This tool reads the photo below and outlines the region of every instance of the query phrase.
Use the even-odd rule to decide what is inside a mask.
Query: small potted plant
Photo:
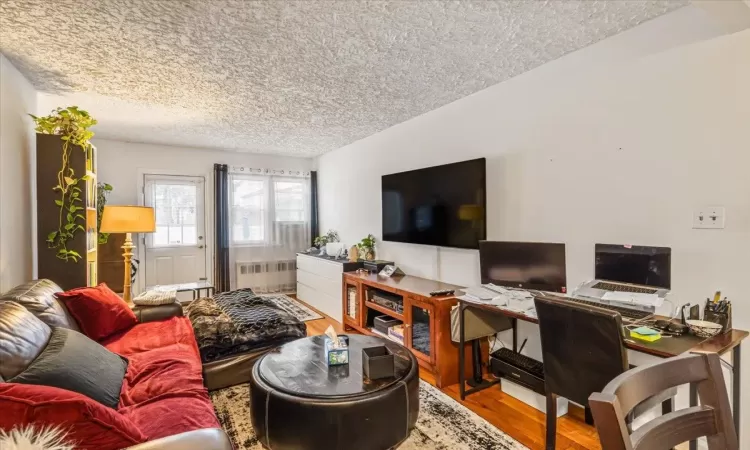
[[[334,230],[330,230],[325,234],[326,242],[325,246],[327,255],[335,257],[339,255],[343,248],[343,246],[340,242],[340,238],[338,232]]]
[[[376,239],[372,234],[368,234],[369,235],[364,238],[357,245],[361,258],[367,260],[375,260],[375,249]]]
[[[315,238],[314,243],[315,246],[320,249],[325,247],[326,254],[330,256],[336,256],[342,250],[343,246],[340,242],[340,238],[338,232],[334,230],[330,230],[324,235],[322,235]]]

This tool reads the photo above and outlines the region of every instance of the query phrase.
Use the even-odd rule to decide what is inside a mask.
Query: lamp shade
[[[136,206],[105,206],[103,212],[100,230],[103,233],[150,233],[155,232],[155,220],[154,209],[150,207]]]

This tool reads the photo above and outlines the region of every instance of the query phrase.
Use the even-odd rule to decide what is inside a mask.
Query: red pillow
[[[83,287],[56,294],[65,304],[69,312],[75,319],[83,333],[93,340],[99,341],[115,333],[126,330],[137,324],[136,316],[128,305],[103,282],[95,287]]]
[[[66,432],[65,443],[74,444],[76,449],[117,450],[145,442],[146,438],[133,422],[118,412],[99,403],[81,394],[66,390],[47,386],[10,383],[0,383],[0,430],[7,432],[14,428],[32,424],[36,427],[54,426]]]

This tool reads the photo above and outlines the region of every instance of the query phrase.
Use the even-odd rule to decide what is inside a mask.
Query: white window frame
[[[269,191],[269,203],[271,203],[273,212],[272,221],[277,223],[296,224],[294,223],[301,224],[306,222],[309,220],[310,202],[310,196],[309,185],[307,191],[307,196],[305,196],[305,183],[309,183],[309,178],[277,177],[271,177],[270,181],[270,185],[273,186]],[[276,213],[275,183],[277,182],[299,183],[303,185],[303,220],[277,220]]]
[[[270,219],[273,213],[272,209],[273,205],[269,204],[270,179],[268,177],[239,174],[230,174],[228,190],[229,192],[229,212],[230,234],[231,245],[239,247],[250,246],[263,246],[269,241]],[[234,234],[234,216],[235,212],[234,199],[235,193],[233,183],[236,180],[258,181],[263,182],[263,197],[265,217],[262,222],[263,232],[263,238],[259,240],[236,240]]]
[[[153,195],[154,185],[167,185],[194,186],[196,190],[196,205],[200,205],[200,199],[202,195],[205,199],[205,183],[202,179],[200,184],[195,182],[194,177],[184,178],[177,176],[166,176],[162,178],[157,178],[158,176],[153,177],[158,179],[154,181],[145,180],[144,187],[144,195]],[[157,249],[162,248],[192,247],[204,244],[197,239],[201,233],[205,234],[204,225],[196,223],[195,228],[196,238],[196,242],[190,243],[181,242],[156,245],[154,241],[154,233],[149,233],[145,234],[145,245],[149,248]],[[205,212],[196,206],[196,220],[200,220],[201,212],[205,217]]]
[[[276,228],[274,224],[303,224],[308,221],[304,218],[309,216],[310,206],[310,197],[304,195],[305,188],[304,187],[305,183],[309,183],[309,178],[266,176],[257,175],[232,173],[229,178],[229,209],[230,237],[231,245],[235,247],[253,247],[274,245],[276,237],[274,234]],[[264,196],[265,216],[262,224],[263,228],[263,240],[237,240],[233,234],[234,222],[234,195],[233,180],[263,181],[264,185],[263,196]],[[297,221],[277,220],[276,213],[275,182],[282,182],[301,183],[303,186],[303,219]],[[309,185],[307,190],[309,194]]]

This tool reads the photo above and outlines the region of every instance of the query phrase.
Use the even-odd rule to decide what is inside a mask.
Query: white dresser
[[[302,254],[298,254],[296,259],[297,267],[297,298],[315,308],[339,322],[342,322],[342,273],[346,271],[352,271],[360,267],[362,263],[351,263],[347,260],[334,260],[330,258]]]

